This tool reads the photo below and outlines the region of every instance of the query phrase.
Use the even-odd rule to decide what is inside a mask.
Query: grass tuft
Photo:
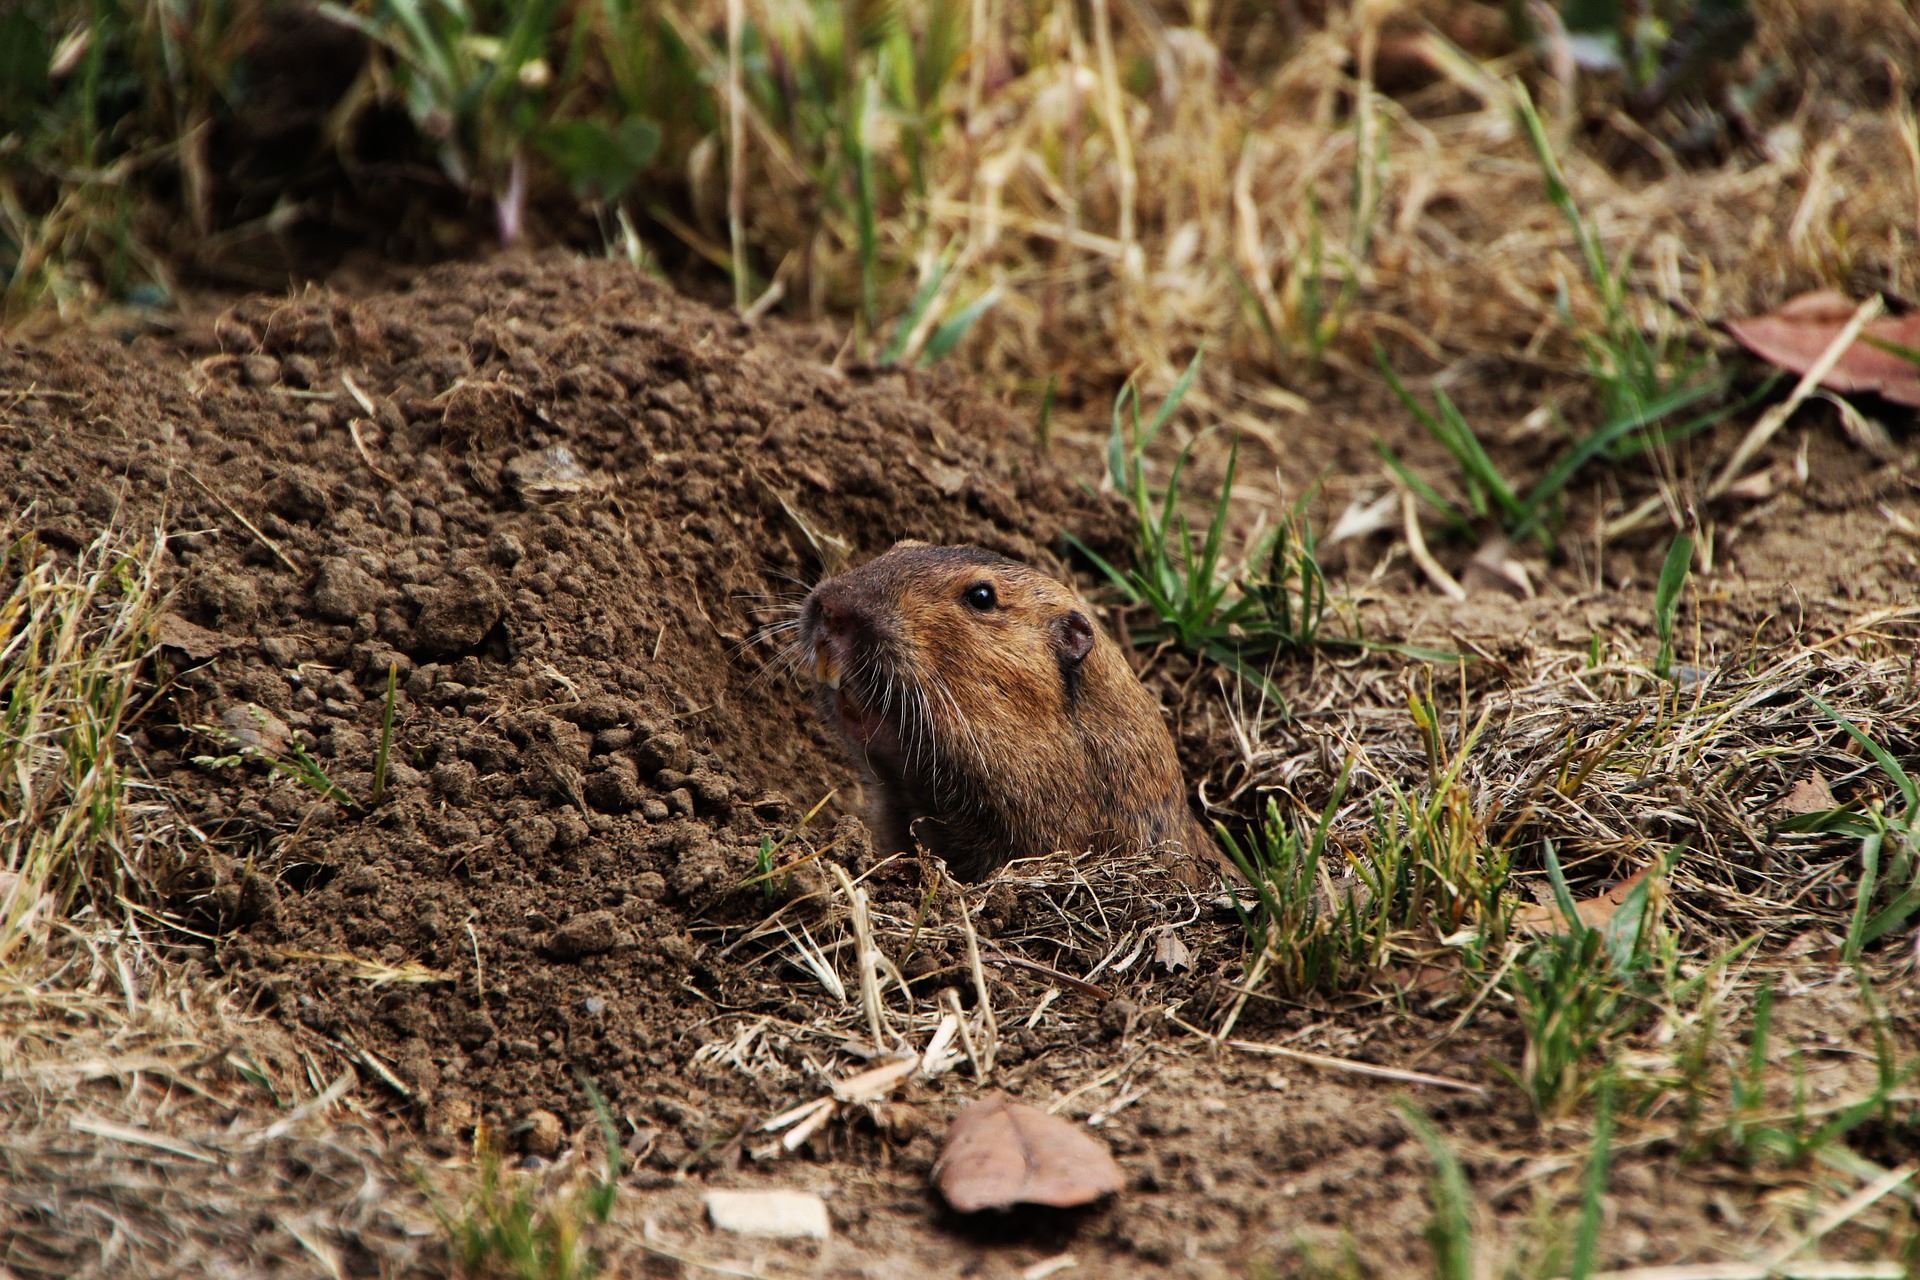
[[[1329,601],[1303,499],[1284,512],[1277,526],[1256,537],[1244,556],[1234,560],[1226,551],[1226,535],[1238,461],[1238,440],[1230,447],[1220,491],[1212,499],[1205,530],[1196,532],[1181,504],[1180,481],[1190,459],[1194,441],[1179,449],[1163,489],[1156,493],[1148,481],[1148,451],[1187,395],[1201,367],[1198,352],[1143,427],[1139,389],[1129,380],[1115,399],[1107,447],[1108,482],[1127,499],[1134,518],[1128,568],[1120,569],[1068,534],[1066,539],[1100,571],[1130,607],[1147,614],[1144,625],[1129,634],[1141,647],[1170,643],[1195,656],[1215,661],[1272,694],[1264,668],[1274,657],[1318,644]]]
[[[153,546],[130,546],[110,529],[69,560],[51,553],[30,537],[14,537],[0,552],[0,758],[0,965],[19,963],[52,918],[86,908],[111,915],[150,886],[151,873],[140,844],[128,838],[129,780],[123,758],[123,734],[137,711],[138,680],[157,618]]]
[[[1510,925],[1507,854],[1487,838],[1483,821],[1468,797],[1462,773],[1485,724],[1476,727],[1452,754],[1441,747],[1433,704],[1416,695],[1412,713],[1430,742],[1430,774],[1425,786],[1408,791],[1389,781],[1368,803],[1359,829],[1329,840],[1355,766],[1344,765],[1326,806],[1309,827],[1291,817],[1270,797],[1259,822],[1240,836],[1220,827],[1221,844],[1256,892],[1252,907],[1237,906],[1261,976],[1270,975],[1287,991],[1333,991],[1386,968],[1396,955],[1416,959],[1443,945],[1457,949],[1475,969],[1501,954]],[[1331,846],[1341,850],[1338,882],[1325,857]]]
[[[603,1171],[581,1184],[558,1190],[536,1187],[534,1177],[509,1170],[497,1140],[484,1125],[476,1135],[477,1179],[457,1213],[435,1206],[459,1272],[476,1280],[589,1280],[599,1273],[599,1261],[588,1242],[593,1228],[607,1224],[616,1200],[622,1167],[618,1132],[605,1101],[588,1079],[579,1080],[594,1110],[606,1150]]]

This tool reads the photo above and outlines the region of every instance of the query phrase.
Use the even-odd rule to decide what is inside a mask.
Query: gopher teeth
[[[838,691],[840,684],[841,673],[828,647],[823,645],[817,648],[815,654],[817,679],[829,688]]]

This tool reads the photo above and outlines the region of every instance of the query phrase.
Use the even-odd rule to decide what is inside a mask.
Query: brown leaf
[[[1065,1208],[1088,1204],[1123,1188],[1125,1176],[1104,1145],[1070,1121],[993,1093],[955,1116],[932,1174],[943,1197],[957,1212],[969,1213],[1023,1203]]]
[[[1632,889],[1646,878],[1651,869],[1651,864],[1592,898],[1576,901],[1574,907],[1580,922],[1590,928],[1603,928],[1609,923]],[[1528,906],[1515,913],[1514,924],[1515,928],[1537,932],[1560,932],[1563,918],[1556,904]]]
[[[1531,599],[1536,594],[1527,567],[1513,553],[1511,545],[1504,536],[1494,535],[1477,550],[1463,576],[1463,584],[1472,590],[1492,589],[1501,591],[1518,599]]]
[[[1779,802],[1781,808],[1789,813],[1799,815],[1828,812],[1838,807],[1838,803],[1829,785],[1820,772],[1816,769],[1810,776],[1797,782]]]
[[[1463,987],[1464,972],[1458,964],[1413,963],[1393,970],[1394,981],[1408,991],[1437,996],[1457,994]]]
[[[267,757],[278,758],[286,753],[292,741],[292,731],[284,720],[265,708],[251,702],[227,707],[222,714],[219,722],[235,746],[258,752]]]
[[[180,651],[192,660],[201,661],[211,658],[230,646],[230,641],[224,636],[193,623],[172,612],[161,614],[155,625],[154,638],[159,645]]]
[[[1776,366],[1802,375],[1818,360],[1855,313],[1856,304],[1831,289],[1796,296],[1768,315],[1728,321],[1728,330],[1742,345]],[[1897,317],[1883,317],[1868,323],[1822,381],[1823,385],[1840,392],[1873,392],[1898,403],[1920,407],[1920,365],[1867,343],[1868,337],[1920,350],[1920,311]]]

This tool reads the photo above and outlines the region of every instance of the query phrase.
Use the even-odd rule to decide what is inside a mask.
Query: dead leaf
[[[1610,887],[1594,898],[1576,901],[1574,907],[1580,922],[1590,928],[1603,928],[1609,923],[1632,889],[1646,878],[1651,869],[1650,865]],[[1562,916],[1556,904],[1527,906],[1515,913],[1514,924],[1515,928],[1537,932],[1561,932]]]
[[[258,704],[249,702],[225,708],[220,718],[220,724],[234,744],[243,749],[256,751],[267,757],[277,758],[285,754],[292,741],[292,731],[284,720]]]
[[[1192,968],[1191,952],[1172,927],[1168,926],[1159,933],[1155,946],[1155,959],[1162,969],[1169,973]]]
[[[1789,813],[1799,815],[1828,812],[1839,807],[1838,803],[1823,775],[1816,769],[1810,776],[1797,782],[1779,802],[1780,808]]]
[[[587,470],[567,446],[555,445],[537,451],[521,453],[508,460],[503,469],[504,480],[529,502],[561,498],[588,492],[605,487],[605,478]]]
[[[968,1213],[1025,1203],[1067,1208],[1089,1204],[1124,1187],[1124,1175],[1104,1145],[1076,1124],[994,1093],[955,1116],[932,1174],[943,1197],[957,1212]]]
[[[1837,291],[1821,290],[1797,296],[1767,315],[1728,321],[1728,330],[1743,346],[1778,367],[1803,375],[1815,364],[1852,318],[1858,306]],[[1865,341],[1869,337],[1912,349],[1920,349],[1920,311],[1897,317],[1883,317],[1869,322],[1821,381],[1823,385],[1840,392],[1873,392],[1897,403],[1920,407],[1920,366]]]
[[[1504,536],[1494,535],[1477,550],[1465,571],[1463,584],[1471,589],[1486,588],[1497,589],[1517,599],[1532,599],[1536,593],[1525,564],[1513,555],[1511,544]]]
[[[192,660],[202,661],[212,658],[230,646],[230,642],[225,636],[193,623],[172,612],[160,614],[155,626],[154,637],[157,644],[183,653]]]

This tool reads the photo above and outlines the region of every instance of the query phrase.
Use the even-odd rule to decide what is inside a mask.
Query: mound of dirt
[[[74,547],[112,521],[130,535],[164,529],[174,600],[158,636],[172,685],[134,743],[144,768],[187,798],[188,816],[222,857],[182,867],[174,895],[222,943],[215,954],[280,1010],[418,1103],[438,1132],[555,1109],[576,1125],[590,1119],[576,1076],[586,1072],[627,1113],[696,1106],[682,1072],[710,1005],[781,1007],[776,981],[708,954],[689,921],[723,912],[772,839],[851,773],[755,629],[833,559],[877,553],[899,537],[971,542],[1042,563],[1062,526],[1102,545],[1113,513],[1028,453],[1025,428],[942,375],[833,367],[831,349],[804,332],[752,330],[620,266],[552,256],[433,271],[399,294],[354,300],[324,292],[250,300],[191,330],[122,344],[94,337],[0,353],[0,385],[29,389],[0,438],[6,499],[46,543]],[[843,803],[834,856],[859,864],[863,836]],[[383,796],[374,796],[390,677],[393,728]]]

